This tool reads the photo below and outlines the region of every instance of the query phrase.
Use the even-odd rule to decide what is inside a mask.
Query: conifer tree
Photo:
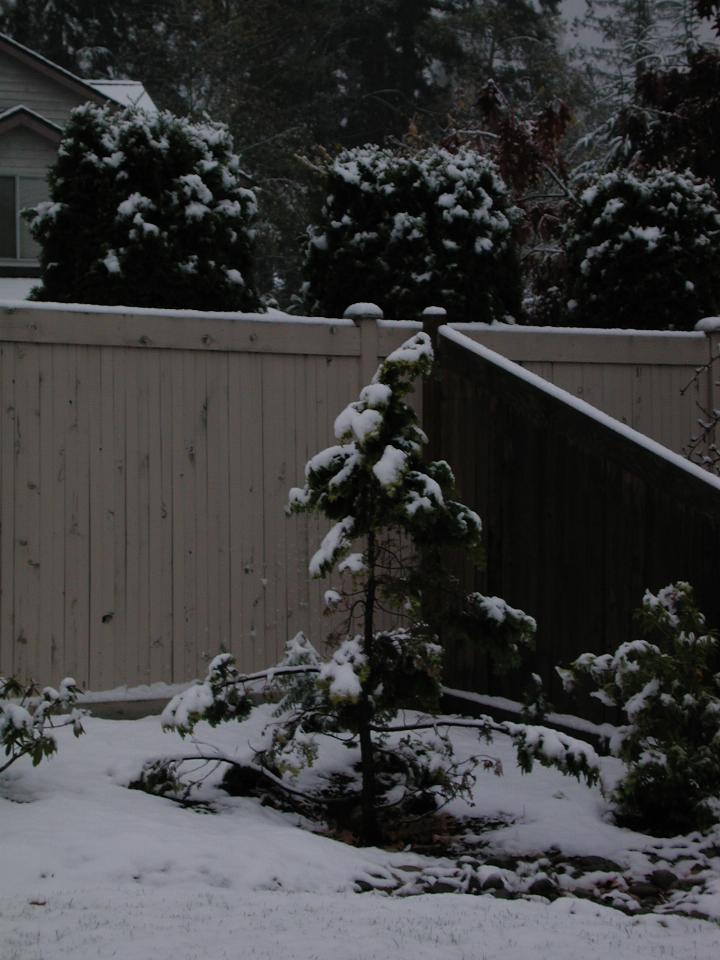
[[[515,237],[520,211],[511,204],[506,186],[492,161],[470,148],[447,149],[434,147],[414,151],[367,146],[341,152],[320,170],[327,197],[319,218],[310,229],[305,265],[305,301],[310,312],[338,316],[353,288],[361,290],[394,319],[415,319],[428,303],[441,302],[455,320],[501,321],[519,316],[521,287]]]
[[[42,285],[34,297],[41,300],[156,307],[229,310],[252,309],[258,306],[253,284],[252,221],[256,207],[254,193],[242,184],[242,174],[226,127],[209,122],[195,124],[166,112],[152,115],[133,109],[119,110],[87,104],[75,109],[65,131],[57,159],[49,174],[50,199],[27,213],[33,235],[41,245]]]
[[[323,657],[301,633],[288,642],[285,659],[275,667],[250,676],[239,673],[230,654],[221,654],[212,661],[206,680],[173,699],[163,713],[163,725],[187,735],[201,719],[213,725],[249,715],[253,685],[259,681],[281,697],[261,740],[254,743],[255,763],[238,774],[245,785],[263,776],[272,790],[322,803],[327,796],[306,797],[288,782],[317,758],[323,735],[337,739],[356,752],[360,776],[343,769],[344,794],[330,798],[348,804],[359,798],[356,827],[361,843],[379,840],[389,809],[401,814],[429,813],[456,794],[468,795],[478,764],[501,772],[496,760],[484,753],[456,760],[448,731],[453,726],[471,727],[488,740],[493,730],[503,730],[516,741],[520,766],[529,770],[535,758],[593,782],[597,779],[597,759],[589,746],[541,727],[497,723],[486,717],[464,720],[437,717],[443,654],[437,640],[437,619],[448,615],[448,606],[432,610],[443,588],[454,589],[443,570],[439,548],[452,544],[475,555],[480,543],[480,520],[472,510],[452,498],[453,475],[446,461],[424,462],[422,455],[426,439],[407,400],[415,379],[429,371],[433,358],[429,337],[421,332],[388,356],[371,381],[335,420],[336,444],[314,455],[305,466],[305,485],[290,490],[289,513],[318,512],[333,523],[309,564],[310,575],[320,578],[334,570],[345,578],[341,589],[325,591],[327,609],[346,611],[345,636]],[[473,594],[455,599],[476,640],[491,632],[489,642],[508,660],[533,639],[535,621],[498,598]],[[184,789],[178,775],[182,758],[148,764],[140,785],[154,792],[165,793]],[[234,763],[225,753],[199,749],[191,758]],[[386,627],[380,620],[387,611],[402,615],[404,626]],[[424,716],[403,716],[405,709],[427,711]]]
[[[568,226],[566,247],[567,269],[566,299],[570,324],[650,329],[691,329],[703,316],[712,315],[720,308],[720,276],[717,265],[720,248],[720,205],[712,186],[687,174],[659,168],[642,177],[624,170],[606,174],[581,193],[575,214]]]
[[[623,759],[627,765],[612,794],[618,820],[625,825],[665,836],[710,829],[720,821],[720,640],[717,630],[709,628],[695,601],[693,588],[682,580],[665,587],[654,594],[647,590],[635,617],[638,627],[638,637],[619,646],[614,652],[601,654],[584,653],[566,668],[557,668],[567,691],[579,685],[592,688],[590,695],[624,714],[622,725],[615,727],[609,742],[610,753]]]

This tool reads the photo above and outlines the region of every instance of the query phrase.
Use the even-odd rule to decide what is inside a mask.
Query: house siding
[[[36,70],[19,62],[9,55],[0,57],[0,112],[21,105],[38,113],[47,119],[61,126],[68,121],[71,111],[86,99],[80,92],[74,93]]]
[[[0,136],[0,175],[15,174],[26,176],[40,176],[45,177],[50,166],[56,158],[57,154],[55,145],[37,133],[22,127],[17,127]]]

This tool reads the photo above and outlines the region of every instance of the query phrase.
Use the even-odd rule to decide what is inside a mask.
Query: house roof
[[[33,110],[23,105],[19,105],[0,113],[0,135],[17,126],[23,126],[31,129],[47,139],[56,143],[60,141],[62,134],[62,128]]]
[[[6,34],[0,33],[0,52],[4,52],[78,94],[93,102],[101,104],[111,101],[125,106],[135,105],[153,112],[157,109],[141,83],[137,81],[127,81],[86,80],[79,77],[33,50],[25,46]]]
[[[157,108],[140,81],[128,80],[109,80],[101,79],[85,81],[95,89],[112,100],[125,106],[136,106],[150,113],[157,113]]]

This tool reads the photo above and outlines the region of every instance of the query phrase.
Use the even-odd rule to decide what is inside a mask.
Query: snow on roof
[[[101,95],[123,106],[137,106],[150,112],[157,112],[157,108],[145,90],[142,82],[129,80],[87,80],[76,75],[16,40],[7,34],[0,32],[0,43],[6,44],[18,51],[24,56],[33,60],[39,65],[43,65],[73,84],[92,89]]]
[[[86,83],[108,98],[124,106],[134,106],[142,109],[150,113],[157,113],[157,108],[141,82],[130,80],[101,80],[87,80]]]

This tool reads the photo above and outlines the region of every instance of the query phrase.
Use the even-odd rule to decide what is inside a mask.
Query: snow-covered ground
[[[441,894],[403,897],[353,892],[357,881],[440,863],[406,852],[357,849],[299,828],[291,817],[261,806],[256,800],[213,794],[215,813],[202,812],[125,788],[147,758],[191,752],[193,744],[161,731],[157,716],[134,721],[86,720],[86,735],[75,741],[68,729],[58,730],[59,754],[35,769],[22,761],[0,776],[0,960],[181,960],[238,958],[304,960],[367,960],[390,956],[403,960],[524,960],[530,958],[561,960],[641,960],[658,957],[686,960],[716,960],[720,953],[720,926],[677,914],[626,914],[586,900],[563,897],[551,903],[541,898],[505,900],[486,895]],[[693,866],[688,855],[701,841],[658,841],[612,826],[601,795],[552,770],[538,769],[528,777],[517,771],[510,746],[500,738],[489,750],[503,760],[504,776],[479,775],[474,817],[492,816],[506,823],[486,835],[496,850],[531,855],[555,846],[569,856],[594,854],[612,859],[639,878],[658,864],[670,863],[678,876]],[[242,725],[199,729],[198,739],[245,757],[267,716],[262,709]],[[720,883],[715,875],[680,908],[720,916]],[[457,738],[458,753],[478,748],[473,734],[463,731]]]

